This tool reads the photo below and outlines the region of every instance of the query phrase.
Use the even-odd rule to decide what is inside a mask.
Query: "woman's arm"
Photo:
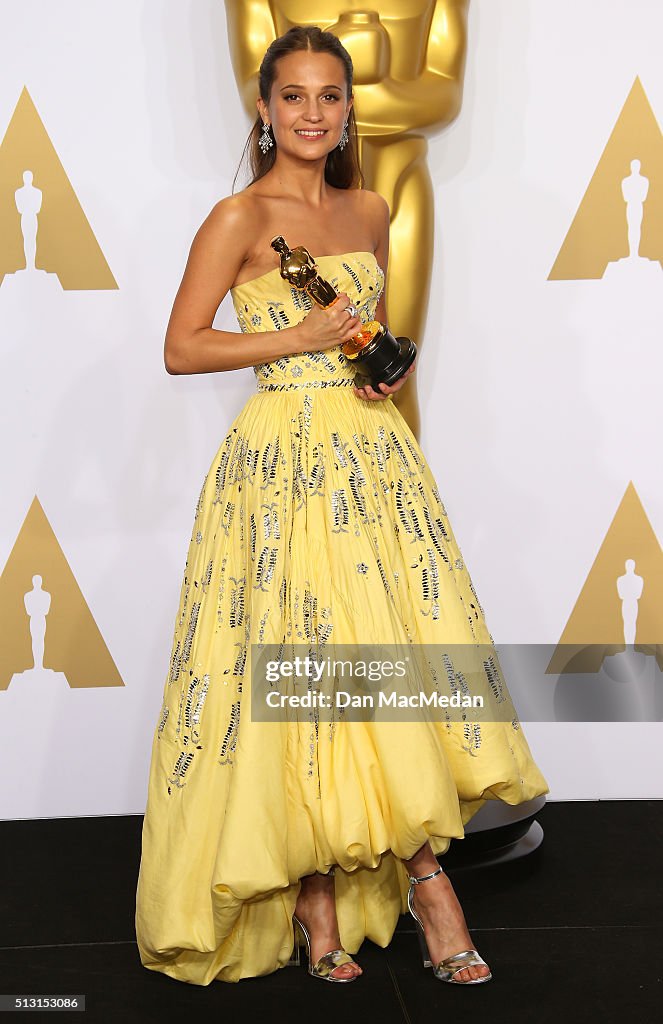
[[[175,299],[167,329],[164,348],[164,361],[167,372],[173,374],[188,374],[212,372],[243,368],[305,351],[310,343],[299,324],[280,330],[252,334],[213,329],[211,325],[219,305],[231,286],[246,256],[245,240],[252,236],[252,213],[243,197],[231,196],[217,203],[194,236],[183,277]]]

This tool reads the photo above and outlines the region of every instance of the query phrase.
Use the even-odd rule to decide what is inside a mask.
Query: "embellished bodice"
[[[304,319],[313,303],[306,293],[295,288],[282,278],[278,267],[258,277],[237,286],[230,291],[240,329],[246,334],[284,329],[295,325]],[[259,390],[282,390],[293,387],[319,387],[352,385],[355,370],[342,353],[340,345],[325,351],[313,351],[280,358],[254,367]],[[373,253],[358,251],[315,258],[321,276],[339,292],[345,292],[357,308],[363,323],[374,319],[377,304],[384,287],[384,274]]]

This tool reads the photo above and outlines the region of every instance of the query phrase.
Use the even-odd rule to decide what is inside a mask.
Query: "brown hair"
[[[353,67],[351,56],[336,36],[315,26],[294,26],[273,41],[266,51],[259,69],[259,93],[264,102],[268,103],[276,73],[276,63],[282,57],[290,53],[303,50],[328,53],[340,59],[344,66],[348,99],[352,95]],[[350,109],[347,129],[349,140],[342,151],[338,146],[328,153],[325,168],[325,180],[332,186],[343,189],[363,187],[364,179],[359,163],[358,152],[357,130],[353,104]],[[233,193],[237,176],[248,151],[252,184],[266,174],[273,166],[276,158],[276,147],[275,142],[264,154],[260,148],[259,143],[263,122],[259,113],[246,141],[237,171],[233,181]]]

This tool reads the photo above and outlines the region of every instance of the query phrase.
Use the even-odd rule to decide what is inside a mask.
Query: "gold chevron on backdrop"
[[[623,652],[625,648],[621,601],[617,589],[617,580],[624,575],[626,560],[633,559],[636,574],[643,579],[642,593],[638,600],[635,639],[635,649],[647,654],[655,654],[658,667],[663,670],[663,551],[633,484],[630,482],[605,536],[548,666],[546,673],[598,673],[605,657]]]
[[[629,174],[632,160],[640,160],[642,175],[649,180],[649,190],[645,204],[639,253],[641,257],[663,263],[663,135],[639,77],[637,76],[549,275],[548,280],[601,279],[609,263],[628,257],[629,251],[625,204],[620,184]]]
[[[64,290],[95,290],[118,289],[117,284],[43,123],[28,92],[24,86],[0,146],[0,287],[5,276],[25,269],[26,264],[20,218],[16,205],[15,192],[22,186],[26,169],[32,172],[34,184],[42,193],[42,205],[38,217],[36,269],[56,274]]]
[[[0,617],[3,635],[0,647],[0,690],[7,689],[14,674],[29,671],[33,666],[32,640],[25,596],[34,591],[33,577],[40,576],[45,594],[50,596],[50,606],[46,615],[43,668],[64,674],[71,688],[125,686],[122,679],[40,502],[35,495],[0,578]]]

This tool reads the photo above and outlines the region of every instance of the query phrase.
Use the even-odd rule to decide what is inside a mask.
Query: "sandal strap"
[[[408,880],[414,884],[418,884],[434,877],[444,872],[441,866],[438,869],[427,875],[419,877],[412,876],[408,875]]]
[[[349,963],[355,963],[351,956],[343,949],[337,949],[324,954],[311,969],[311,972],[319,977],[327,977],[333,972],[335,968],[341,965]]]
[[[435,974],[440,975],[444,975],[448,978],[452,977],[462,969],[473,966],[488,966],[475,949],[471,949],[454,954],[440,961],[435,968]]]

